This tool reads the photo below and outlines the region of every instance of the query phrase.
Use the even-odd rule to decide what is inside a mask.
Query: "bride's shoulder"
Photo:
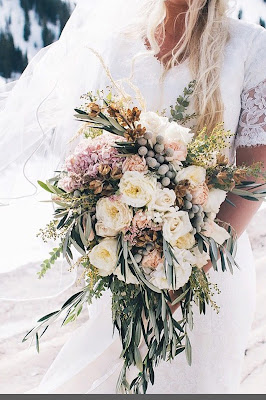
[[[237,57],[238,65],[243,65],[244,73],[243,90],[249,90],[262,82],[266,80],[266,29],[258,25],[230,18],[230,38],[228,46],[229,63],[233,55]]]
[[[243,43],[247,49],[250,44],[250,46],[258,44],[262,45],[266,50],[266,29],[259,25],[241,20],[232,18],[229,18],[230,40],[238,44]]]

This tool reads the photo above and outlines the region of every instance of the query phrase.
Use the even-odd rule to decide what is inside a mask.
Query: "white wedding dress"
[[[245,232],[238,241],[237,261],[242,270],[235,270],[233,277],[230,273],[210,271],[210,280],[218,285],[222,293],[215,298],[220,308],[219,315],[209,307],[205,316],[200,315],[195,307],[194,314],[195,328],[190,334],[193,352],[193,364],[189,367],[182,352],[172,363],[162,362],[155,371],[155,385],[149,386],[148,393],[165,394],[182,394],[238,393],[242,364],[255,309],[255,273],[252,252],[247,235]],[[226,129],[236,132],[236,136],[232,138],[230,156],[233,162],[236,146],[251,146],[266,145],[266,31],[257,26],[230,19],[231,37],[226,47],[221,75],[221,87],[225,110],[224,120]],[[92,305],[89,310],[90,316],[88,322],[78,328],[63,348],[47,372],[38,388],[33,389],[31,393],[103,393],[110,394],[115,393],[116,381],[122,364],[119,358],[120,345],[117,335],[112,336],[110,296],[107,292],[104,297]],[[147,110],[166,110],[169,115],[170,105],[174,105],[177,97],[192,79],[187,61],[168,71],[164,81],[160,83],[161,63],[146,49],[142,40],[132,42],[127,37],[120,35],[112,38],[110,51],[113,55],[108,66],[115,80],[130,76],[133,56],[140,54],[136,59],[132,81],[141,91],[147,103]],[[98,73],[97,88],[104,88],[109,82],[103,69]],[[83,91],[91,88],[84,87]]]

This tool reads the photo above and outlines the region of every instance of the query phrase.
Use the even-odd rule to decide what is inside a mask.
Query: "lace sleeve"
[[[246,147],[262,145],[266,145],[266,79],[260,83],[254,88],[243,92],[241,98],[242,109],[241,111],[239,123],[236,138],[236,148],[241,147]]]

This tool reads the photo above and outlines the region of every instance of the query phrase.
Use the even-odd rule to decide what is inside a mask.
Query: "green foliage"
[[[176,101],[176,105],[170,107],[171,109],[171,116],[172,116],[171,120],[174,121],[178,122],[180,124],[184,124],[197,116],[196,115],[195,113],[191,114],[187,114],[187,110],[189,106],[190,102],[190,98],[193,94],[195,89],[196,81],[191,81],[188,86],[184,89],[183,94],[183,96],[179,96]]]
[[[41,264],[41,269],[38,273],[38,275],[39,279],[43,278],[48,271],[52,266],[58,258],[60,258],[63,248],[61,245],[60,247],[56,248],[53,249],[49,254],[50,254],[50,258],[43,261],[42,266]]]

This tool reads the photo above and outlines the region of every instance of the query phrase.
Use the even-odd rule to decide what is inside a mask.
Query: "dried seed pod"
[[[139,138],[137,141],[138,145],[142,146],[146,146],[147,144],[147,140],[143,137]]]
[[[167,148],[165,152],[166,156],[169,157],[173,157],[174,153],[174,150],[171,148]]]
[[[155,155],[154,151],[150,150],[149,150],[147,154],[148,157],[154,158],[155,156]]]
[[[138,150],[138,154],[141,156],[143,156],[147,155],[148,151],[147,147],[141,146]]]
[[[164,142],[164,137],[162,135],[158,135],[156,138],[156,142],[160,145],[162,145]]]
[[[168,177],[164,177],[161,182],[163,183],[161,184],[165,187],[169,186],[171,182],[169,178]]]
[[[111,171],[110,176],[112,179],[117,180],[121,179],[122,177],[122,172],[121,168],[117,167],[114,167]]]
[[[99,173],[104,176],[108,175],[111,170],[111,167],[108,165],[101,164],[98,169]]]
[[[91,118],[95,118],[100,114],[101,110],[100,106],[98,104],[94,103],[89,103],[87,106],[87,113]]]
[[[160,166],[158,170],[158,174],[162,176],[164,176],[169,170],[169,168],[167,164],[164,164]]]
[[[146,138],[144,139],[151,140],[153,136],[154,135],[150,132],[146,132],[144,136]]]
[[[89,185],[89,189],[93,191],[95,195],[96,194],[100,194],[102,192],[103,186],[103,185],[102,181],[98,180],[93,180],[95,181],[91,181]]]
[[[156,144],[154,147],[155,152],[161,154],[164,152],[164,145],[162,144]]]

